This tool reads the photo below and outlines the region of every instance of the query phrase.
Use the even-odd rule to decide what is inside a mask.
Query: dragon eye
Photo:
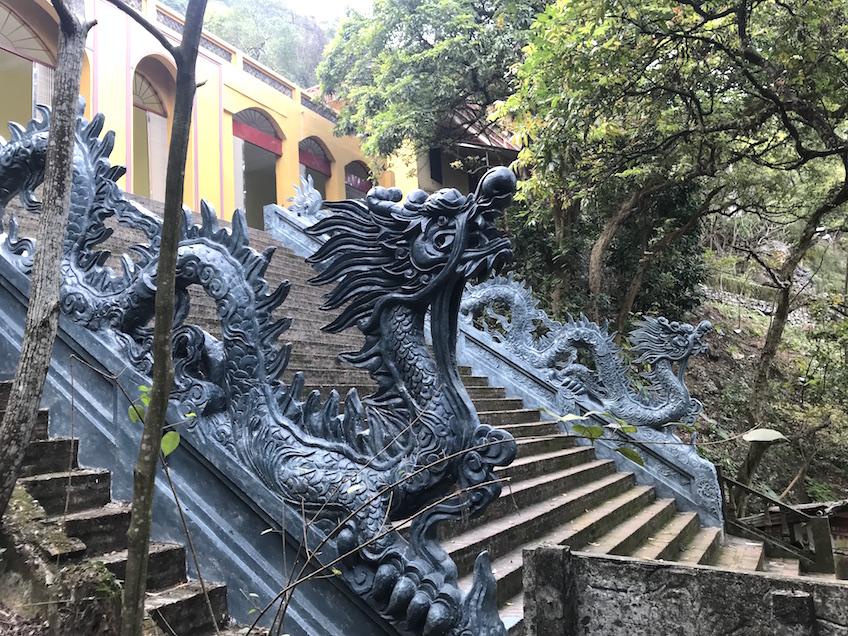
[[[434,244],[438,249],[442,250],[448,247],[452,244],[453,240],[453,236],[450,234],[438,234],[434,240]]]

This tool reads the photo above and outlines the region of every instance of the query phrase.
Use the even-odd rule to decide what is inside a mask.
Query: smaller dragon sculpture
[[[245,215],[237,210],[230,230],[219,228],[215,211],[203,201],[198,225],[189,209],[184,210],[176,271],[173,404],[181,411],[199,414],[189,430],[195,440],[216,444],[232,455],[280,499],[310,516],[345,558],[344,579],[377,612],[406,632],[435,636],[506,636],[494,602],[494,579],[485,552],[478,557],[471,591],[466,595],[457,585],[457,568],[437,539],[436,527],[441,521],[479,514],[502,490],[494,470],[512,461],[518,448],[509,433],[480,422],[456,368],[457,313],[466,282],[485,278],[511,260],[510,243],[495,230],[494,219],[511,203],[516,181],[509,169],[490,170],[470,196],[448,189],[431,195],[415,190],[402,202],[398,189],[373,188],[365,199],[327,204],[332,213],[311,230],[331,237],[310,260],[320,267],[314,284],[336,283],[325,307],[345,309],[327,329],[334,332],[355,326],[366,335],[363,350],[345,357],[350,363],[371,371],[379,390],[363,402],[354,389],[345,397],[343,415],[336,391],[323,404],[317,390],[304,397],[305,377],[298,372],[288,387],[278,379],[288,363],[291,344],[276,345],[292,320],[274,317],[290,290],[287,281],[272,291],[264,277],[275,248],[258,253],[250,247]],[[116,182],[125,169],[108,164],[115,134],[103,132],[103,114],[86,121],[81,100],[77,125],[69,223],[64,243],[60,300],[62,313],[115,346],[143,373],[149,373],[161,220],[127,198]],[[50,113],[40,106],[41,119],[23,128],[11,125],[12,140],[0,147],[0,212],[15,195],[31,210],[39,207],[33,192],[43,179]],[[109,218],[143,233],[147,240],[122,257],[120,274],[105,266],[111,253],[100,248],[113,231],[104,221]],[[187,321],[191,286],[201,287],[215,302],[222,333],[220,341]],[[26,273],[30,270],[34,242],[18,238],[14,218],[1,251]],[[425,344],[425,316],[429,311],[433,327],[433,354]],[[412,518],[408,543],[391,525]]]
[[[540,309],[530,289],[510,277],[496,277],[481,284],[468,286],[461,307],[461,318],[469,323],[476,321],[492,338],[535,368],[546,371],[549,379],[556,385],[567,411],[577,397],[586,397],[601,405],[601,410],[631,425],[659,429],[674,423],[693,424],[702,407],[698,400],[692,398],[684,382],[684,374],[689,357],[707,351],[704,336],[712,330],[710,321],[703,321],[697,327],[661,318],[646,318],[635,323],[635,328],[629,335],[630,351],[634,364],[644,364],[646,369],[638,379],[630,375],[630,370],[606,325],[600,326],[581,315],[577,320],[572,317],[564,324],[552,320]],[[590,353],[594,366],[592,370],[577,360],[580,350]],[[490,329],[485,318],[493,319],[497,329]],[[509,317],[496,310],[503,306],[508,307]]]

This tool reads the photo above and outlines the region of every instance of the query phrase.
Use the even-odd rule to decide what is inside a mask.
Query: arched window
[[[310,137],[299,142],[299,153],[300,173],[301,177],[311,176],[313,180],[313,184],[316,190],[321,194],[322,198],[326,199],[326,187],[327,181],[331,174],[331,161],[323,145],[314,137]]]
[[[268,116],[260,110],[251,108],[239,112],[233,115],[233,145],[235,173],[234,178],[235,201],[236,207],[245,209],[248,225],[260,229],[264,228],[263,210],[265,205],[276,202],[276,163],[282,152],[282,139]]]
[[[355,161],[345,165],[345,186],[347,198],[364,198],[374,183],[373,178],[367,166],[362,161]]]
[[[160,61],[152,58],[143,58],[137,66],[133,78],[132,181],[132,193],[158,201],[164,201],[168,148],[168,121],[170,112],[169,99],[173,92],[175,82],[170,73]]]
[[[0,84],[3,88],[3,96],[0,100],[0,125],[4,130],[6,122],[13,121],[24,124],[35,115],[34,104],[48,104],[52,101],[54,60],[46,45],[26,23],[21,17],[4,4],[0,4]]]

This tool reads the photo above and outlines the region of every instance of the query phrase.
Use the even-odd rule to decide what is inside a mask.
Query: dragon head
[[[495,226],[495,220],[512,201],[516,185],[515,175],[507,168],[495,168],[486,173],[474,193],[466,196],[453,189],[444,189],[429,195],[421,190],[411,191],[402,205],[400,189],[376,187],[371,189],[364,200],[358,200],[326,203],[326,207],[334,213],[308,230],[313,235],[330,234],[329,240],[308,260],[312,263],[323,263],[325,267],[311,282],[323,284],[342,279],[329,296],[324,308],[335,309],[347,304],[347,308],[327,330],[340,331],[366,317],[370,323],[384,304],[400,302],[428,305],[437,294],[461,292],[467,280],[485,278],[500,269],[513,258],[510,243]]]

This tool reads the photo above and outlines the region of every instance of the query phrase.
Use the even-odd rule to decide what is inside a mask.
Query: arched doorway
[[[353,161],[345,166],[345,184],[346,198],[364,198],[373,185],[373,178],[369,169],[362,161]]]
[[[34,104],[50,105],[52,99],[55,59],[45,43],[25,21],[24,19],[4,4],[0,4],[0,84],[3,88],[3,96],[0,100],[0,125],[5,131],[5,124],[11,120],[24,125],[35,115]]]
[[[172,75],[161,62],[153,58],[144,58],[137,64],[133,79],[132,181],[132,193],[158,201],[164,201],[168,150],[169,120],[172,109],[174,82]]]
[[[321,195],[326,200],[326,186],[331,173],[331,160],[325,146],[315,137],[310,137],[299,142],[299,152],[300,174],[301,178],[312,177],[314,187]]]
[[[235,206],[245,210],[248,226],[260,229],[264,228],[263,210],[265,205],[276,202],[276,161],[282,154],[282,138],[271,120],[264,112],[250,107],[233,115],[233,145],[235,173],[234,178]]]

